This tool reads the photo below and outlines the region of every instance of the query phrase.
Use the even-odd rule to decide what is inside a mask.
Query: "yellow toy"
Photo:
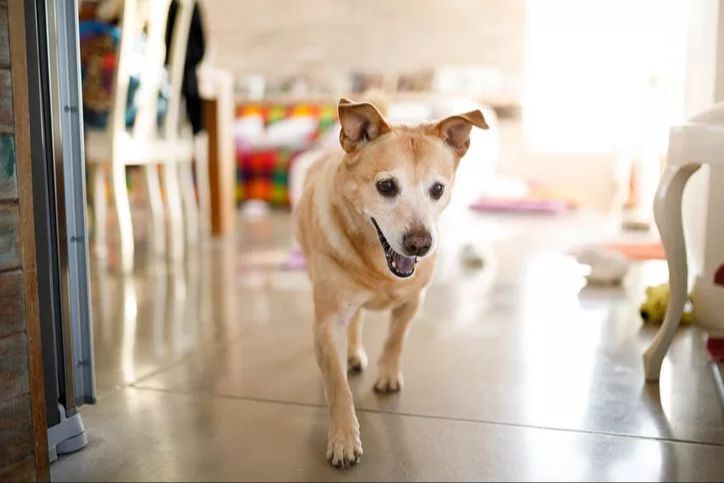
[[[663,323],[666,311],[668,305],[670,292],[668,283],[646,288],[646,298],[640,307],[640,314],[645,323],[659,324]],[[682,313],[681,322],[685,324],[691,324],[694,320],[694,310],[690,298],[689,298]]]

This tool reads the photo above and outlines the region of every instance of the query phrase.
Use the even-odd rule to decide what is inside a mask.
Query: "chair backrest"
[[[121,21],[121,32],[117,57],[112,106],[109,118],[108,128],[112,135],[124,131],[126,127],[126,114],[131,66],[134,56],[141,60],[140,85],[135,100],[137,111],[132,132],[134,136],[149,137],[157,133],[158,99],[166,56],[166,44],[165,40],[168,15],[171,0],[124,0]],[[170,87],[168,108],[163,123],[163,134],[167,135],[178,125],[182,80],[193,4],[193,0],[177,0],[178,8],[172,36],[168,70]],[[145,42],[142,52],[135,51],[136,44],[145,32]]]
[[[165,36],[170,0],[141,0],[147,3],[145,12],[148,16],[147,20],[146,41],[143,56],[143,65],[140,76],[140,86],[135,101],[138,108],[133,128],[133,136],[142,137],[157,132],[157,122],[158,102],[166,51]]]

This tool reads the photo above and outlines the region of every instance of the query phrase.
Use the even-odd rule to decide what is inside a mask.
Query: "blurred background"
[[[482,110],[491,129],[472,133],[470,149],[460,165],[452,202],[441,220],[438,270],[408,340],[405,393],[386,400],[371,394],[375,368],[351,380],[362,421],[366,462],[355,475],[373,479],[721,479],[724,442],[723,387],[711,338],[724,332],[721,309],[697,318],[690,302],[658,385],[646,385],[641,355],[657,334],[668,302],[668,267],[653,213],[655,192],[666,162],[670,128],[724,100],[724,3],[720,0],[119,0],[83,0],[77,11],[90,252],[88,312],[93,335],[97,406],[81,408],[91,444],[82,452],[59,460],[52,470],[55,479],[240,479],[338,479],[324,462],[326,405],[311,347],[311,288],[290,230],[291,202],[301,187],[303,167],[322,150],[338,148],[337,105],[341,97],[379,103],[392,123],[416,124],[475,109]],[[702,167],[685,189],[684,212],[690,280],[705,280],[712,301],[724,301],[724,245],[713,237],[721,223],[723,172]],[[371,313],[364,337],[373,362],[386,332],[386,315]]]

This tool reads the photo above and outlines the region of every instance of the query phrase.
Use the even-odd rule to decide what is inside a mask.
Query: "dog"
[[[293,225],[295,236],[306,258],[308,273],[312,283],[315,318],[313,333],[315,355],[322,374],[330,414],[327,459],[335,468],[355,465],[363,453],[358,422],[348,381],[348,371],[359,372],[366,368],[368,361],[362,342],[363,310],[391,310],[389,331],[379,363],[379,374],[373,390],[383,394],[399,392],[403,385],[401,358],[404,339],[433,274],[438,236],[436,219],[449,202],[457,166],[469,147],[472,127],[489,128],[482,114],[477,110],[413,127],[390,125],[374,104],[341,99],[338,106],[340,148],[320,155],[306,170],[301,194],[294,208]]]

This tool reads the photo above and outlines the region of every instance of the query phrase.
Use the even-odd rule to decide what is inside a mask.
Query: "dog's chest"
[[[364,304],[364,308],[371,310],[386,310],[391,309],[417,297],[427,284],[427,280],[406,281],[408,282],[394,281],[386,282],[378,284],[372,292],[371,296]]]
[[[398,305],[412,294],[408,291],[404,290],[396,290],[391,288],[388,290],[376,290],[372,297],[364,304],[364,308],[371,310],[384,310],[389,309]]]
[[[376,278],[375,280],[365,284],[366,291],[371,294],[367,301],[363,304],[364,308],[371,310],[384,310],[391,309],[419,296],[420,292],[430,283],[434,267],[436,257],[434,255],[421,261],[413,278],[402,280]]]

